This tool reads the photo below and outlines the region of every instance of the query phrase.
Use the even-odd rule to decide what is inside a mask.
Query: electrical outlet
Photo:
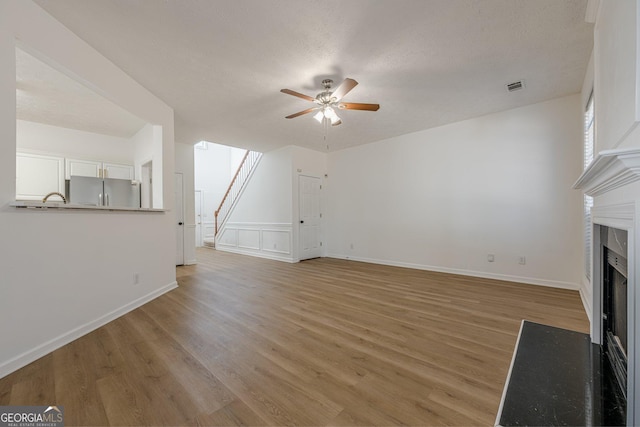
[[[526,263],[526,257],[524,256],[520,256],[519,259],[519,264],[521,265],[525,265]]]
[[[354,245],[352,242],[350,245],[350,249],[353,250],[354,249]]]
[[[487,261],[490,262],[494,262],[495,260],[495,255],[493,254],[488,254],[487,257]]]
[[[137,272],[133,274],[133,284],[135,285],[139,284],[139,272],[138,274]]]

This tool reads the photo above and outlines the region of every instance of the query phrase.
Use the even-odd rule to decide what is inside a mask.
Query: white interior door
[[[320,178],[300,175],[299,180],[299,256],[300,260],[321,257],[321,248],[320,244],[321,240],[320,213],[320,193],[321,187]]]
[[[182,173],[175,173],[175,183],[174,187],[175,203],[176,238],[176,265],[184,265],[184,208],[183,185],[183,177]]]
[[[199,247],[203,246],[203,240],[202,229],[203,231],[202,222],[202,190],[196,190],[194,199],[195,201],[195,213],[196,235],[196,246]]]

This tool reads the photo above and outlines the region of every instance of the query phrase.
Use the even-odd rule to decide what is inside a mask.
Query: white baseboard
[[[438,272],[490,279],[537,285],[549,287],[573,290],[578,290],[581,288],[579,284],[575,283],[535,278],[477,271],[427,265],[384,260],[348,256],[337,254],[328,254],[327,256],[332,258],[347,259],[362,262],[423,270]]]
[[[216,250],[224,252],[228,252],[233,253],[261,258],[275,260],[285,262],[292,263],[299,262],[291,258],[292,257],[281,256],[274,252],[260,251],[244,250],[240,248],[231,246],[221,245],[217,245]]]
[[[196,259],[192,259],[190,260],[186,260],[184,264],[185,265],[193,265],[197,264],[197,260]]]
[[[57,337],[50,340],[7,361],[0,363],[0,379],[15,371],[63,346],[87,334],[133,310],[169,291],[178,287],[177,281],[175,281],[163,287],[162,287],[96,319],[78,327]]]

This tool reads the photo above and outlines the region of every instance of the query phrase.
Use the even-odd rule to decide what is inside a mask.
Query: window
[[[587,104],[584,117],[584,170],[591,163],[594,157],[594,101],[592,93]],[[592,236],[591,209],[593,206],[593,197],[584,194],[584,219],[585,269],[586,277],[591,281],[591,267],[592,259],[591,246]]]

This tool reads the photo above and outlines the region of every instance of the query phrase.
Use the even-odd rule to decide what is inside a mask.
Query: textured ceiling
[[[131,137],[146,124],[143,121],[69,77],[22,50],[16,48],[16,114],[18,119],[36,122],[121,137]]]
[[[329,77],[339,82],[347,76],[361,83],[343,99],[348,102],[381,103],[379,112],[341,111],[343,125],[328,129],[328,146],[332,151],[579,92],[592,47],[592,25],[584,21],[587,0],[182,0],[35,0],[42,7],[175,110],[176,142],[193,143],[202,140],[264,151],[286,145],[294,144],[324,150],[323,127],[309,115],[286,121],[285,116],[312,106],[309,102],[279,92],[283,87],[314,96],[321,90],[320,80]],[[527,89],[508,94],[504,84],[523,78]]]

